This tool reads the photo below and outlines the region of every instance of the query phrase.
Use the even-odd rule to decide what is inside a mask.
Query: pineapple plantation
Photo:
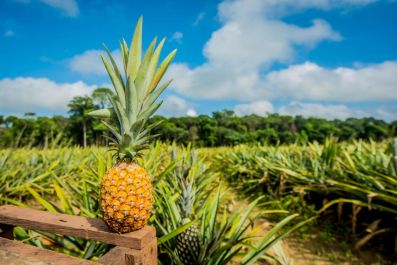
[[[287,226],[296,215],[288,215],[276,226],[264,235],[251,228],[255,220],[279,211],[274,210],[252,211],[259,201],[252,202],[248,208],[243,210],[228,210],[229,200],[228,193],[218,174],[211,169],[205,150],[194,151],[189,148],[179,148],[162,144],[156,144],[149,150],[143,153],[142,164],[153,178],[153,194],[154,198],[153,213],[147,223],[156,227],[159,239],[159,261],[163,264],[228,264],[233,261],[239,264],[251,264],[257,261],[277,263],[279,257],[268,253],[268,250],[291,231],[302,225]],[[50,211],[90,217],[101,217],[99,186],[101,186],[101,177],[112,165],[112,155],[104,149],[92,148],[88,149],[66,148],[50,150],[1,150],[2,177],[1,182],[1,204],[13,204],[23,207],[30,207]],[[63,237],[48,233],[23,229],[18,227],[14,232],[16,238],[33,245],[89,259],[95,260],[109,250],[110,246],[92,241],[87,241],[71,237]],[[22,177],[22,172],[31,172]],[[21,176],[22,182],[16,176]]]
[[[163,93],[173,80],[162,80],[176,53],[176,49],[162,55],[165,38],[158,42],[155,37],[147,47],[143,47],[142,24],[142,16],[137,22],[130,45],[123,38],[120,43],[120,60],[106,47],[102,60],[113,89],[102,88],[102,96],[109,102],[96,105],[87,97],[70,102],[73,124],[83,135],[83,148],[70,144],[75,140],[63,136],[61,129],[55,134],[51,125],[41,127],[45,142],[32,149],[37,132],[32,130],[29,137],[23,138],[28,121],[8,148],[0,149],[0,205],[8,204],[59,213],[102,219],[111,232],[120,234],[134,232],[148,225],[155,227],[157,240],[152,233],[150,247],[158,243],[158,263],[169,265],[200,265],[253,264],[268,265],[333,264],[396,264],[397,258],[397,139],[391,140],[395,135],[396,126],[384,123],[382,127],[369,118],[367,138],[349,136],[349,129],[320,128],[328,133],[317,135],[313,125],[299,117],[275,123],[279,116],[268,116],[269,120],[256,129],[262,121],[253,115],[247,117],[245,128],[231,111],[214,112],[215,122],[200,115],[195,122],[173,120],[184,125],[178,128],[175,124],[159,127],[164,120],[154,115],[163,103]],[[10,230],[16,239],[35,246],[95,261],[107,253],[114,246],[90,240],[16,227]],[[292,246],[296,239],[311,245],[316,253],[308,253],[303,244]],[[155,138],[168,130],[176,133],[172,138]],[[87,126],[95,127],[89,136],[96,142],[87,143]],[[278,136],[274,124],[288,127]],[[17,118],[0,128],[11,135],[9,125]],[[344,138],[340,140],[330,135],[338,131]],[[323,263],[317,263],[313,256],[324,256]],[[306,131],[298,132],[297,120]],[[187,141],[179,142],[178,132]],[[332,246],[339,251],[329,251]]]
[[[159,263],[164,264],[293,264],[293,256],[288,256],[282,248],[282,239],[293,231],[300,237],[309,232],[307,227],[317,227],[319,235],[327,222],[346,232],[343,239],[352,253],[360,253],[366,249],[376,248],[385,255],[380,264],[388,264],[392,259],[396,234],[395,227],[396,206],[394,200],[396,172],[390,142],[370,143],[338,144],[331,139],[323,146],[312,144],[303,146],[257,147],[242,146],[233,148],[201,149],[156,143],[143,153],[138,161],[147,171],[153,186],[153,212],[147,223],[156,227],[159,240]],[[61,148],[44,150],[29,149],[7,150],[0,151],[1,177],[1,204],[14,204],[20,206],[91,217],[101,217],[100,187],[106,172],[113,167],[113,153],[103,148]],[[111,246],[100,243],[35,231],[16,228],[13,233],[20,240],[33,245],[93,260],[107,252]],[[330,260],[336,263],[353,264],[376,264],[376,255],[366,263],[359,258],[351,259],[342,254]],[[263,229],[259,224],[271,220],[271,228]],[[329,236],[338,237],[338,229],[328,230]],[[246,202],[242,208],[234,204],[240,200]]]

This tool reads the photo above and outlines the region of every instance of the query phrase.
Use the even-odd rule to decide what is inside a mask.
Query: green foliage
[[[93,100],[101,109],[108,108],[110,107],[110,104],[109,97],[113,98],[114,96],[114,94],[112,90],[108,88],[102,87],[98,88],[97,88],[93,91],[91,96]]]
[[[234,246],[238,249],[239,244],[232,240],[229,233],[244,216],[244,211],[230,208],[231,199],[235,200],[237,195],[221,188],[218,203],[214,187],[219,186],[224,179],[244,194],[252,196],[251,201],[261,197],[254,208],[263,210],[250,211],[246,220],[252,226],[258,218],[283,220],[286,211],[300,213],[300,217],[292,219],[293,223],[316,215],[321,228],[330,223],[345,235],[346,240],[354,243],[355,248],[362,248],[373,244],[393,248],[393,244],[388,244],[389,240],[394,240],[395,230],[397,177],[392,159],[394,155],[391,142],[377,143],[373,142],[337,143],[335,139],[328,139],[323,146],[317,143],[303,145],[271,146],[246,146],[199,149],[197,158],[191,159],[190,147],[179,147],[172,158],[172,147],[159,143],[155,144],[144,156],[141,162],[153,177],[155,205],[150,223],[156,226],[160,244],[160,258],[163,264],[178,264],[175,248],[176,236],[196,224],[200,229],[201,250],[213,253],[208,256],[202,255],[202,265],[222,257],[229,257],[233,251],[226,254],[218,248],[210,249],[208,242],[221,246]],[[32,207],[71,214],[94,217],[99,216],[97,196],[101,176],[112,163],[112,153],[102,148],[66,148],[39,150],[26,148],[0,150],[0,167],[2,171],[0,178],[0,204],[10,203],[24,207]],[[73,238],[63,238],[48,234],[22,230],[18,227],[15,231],[19,238],[35,245],[83,257],[94,258],[107,251],[109,246]],[[180,176],[187,175],[194,183],[195,196],[190,214],[192,222],[183,223],[183,207],[189,208],[183,198],[188,198],[181,188]],[[237,256],[241,258],[249,254],[250,247],[260,243],[259,236],[248,239]],[[333,233],[331,227],[319,234],[328,237]],[[291,222],[276,234],[288,232],[291,227]],[[260,258],[271,258],[264,254]],[[215,224],[212,217],[216,213]],[[270,242],[265,240],[263,247]]]
[[[243,264],[250,264],[257,259],[278,259],[269,254],[268,250],[278,241],[298,226],[290,228],[286,226],[295,215],[286,218],[267,233],[259,235],[254,226],[254,221],[273,211],[254,212],[257,200],[243,210],[227,211],[228,201],[224,192],[214,190],[219,183],[217,176],[210,168],[204,152],[192,152],[189,147],[175,149],[171,157],[171,147],[158,143],[145,153],[141,162],[148,170],[153,178],[154,190],[154,212],[148,223],[157,227],[159,242],[159,256],[161,264],[181,264],[175,250],[175,237],[195,223],[200,225],[200,252],[198,264],[229,264],[229,260],[244,259]],[[97,200],[100,178],[112,162],[112,154],[103,149],[93,148],[65,148],[44,150],[24,149],[0,151],[0,165],[3,173],[0,179],[0,204],[10,203],[24,207],[32,207],[49,211],[97,218],[100,214]],[[110,246],[102,243],[37,231],[23,229],[18,227],[14,232],[16,238],[36,246],[88,259],[96,259],[108,251]],[[183,205],[180,173],[194,180],[195,197],[192,205],[193,221],[183,225],[182,219]]]
[[[293,145],[274,147],[269,146],[257,147],[238,146],[228,151],[222,150],[217,157],[217,167],[219,172],[234,186],[244,193],[254,198],[265,194],[266,200],[275,199],[279,201],[279,207],[293,211],[299,212],[305,216],[314,214],[335,222],[347,222],[351,223],[352,238],[357,249],[363,246],[378,235],[388,233],[391,238],[396,234],[397,198],[397,175],[393,166],[393,155],[390,151],[389,142],[377,143],[372,141],[368,143],[358,141],[351,144],[347,143],[337,143],[336,138],[326,138],[324,145],[313,143],[302,146]]]
[[[149,134],[150,130],[157,125],[155,124],[147,125],[147,121],[162,104],[162,100],[157,101],[158,98],[169,84],[171,80],[165,82],[158,87],[158,86],[168,67],[176,54],[176,50],[172,51],[161,63],[159,59],[165,41],[165,37],[156,48],[157,37],[155,37],[147,49],[143,57],[141,56],[142,46],[142,17],[140,17],[136,26],[129,50],[124,40],[120,42],[122,60],[124,73],[120,72],[116,63],[109,50],[105,47],[107,58],[102,55],[102,60],[108,74],[112,82],[116,95],[113,96],[107,92],[108,99],[110,103],[110,108],[105,108],[90,111],[89,115],[100,119],[113,136],[111,139],[111,148],[116,151],[116,157],[120,160],[129,161],[134,160],[141,155],[142,150],[149,148],[149,142],[155,137]]]
[[[228,111],[216,112],[212,116],[202,115],[195,117],[175,117],[167,118],[160,116],[154,116],[148,120],[148,125],[159,124],[150,132],[154,135],[158,135],[159,139],[164,142],[171,142],[175,141],[179,144],[186,145],[190,143],[196,147],[231,146],[241,144],[248,144],[252,145],[263,144],[279,145],[296,143],[303,144],[315,141],[322,143],[331,135],[342,141],[351,141],[359,139],[380,141],[397,135],[397,121],[389,123],[372,118],[364,118],[360,119],[350,118],[344,121],[338,120],[331,121],[319,118],[310,118],[283,116],[276,114],[271,114],[264,117],[253,115],[239,117]],[[94,96],[94,105],[88,104],[86,110],[76,113],[74,106],[70,110],[73,115],[69,118],[57,116],[50,118],[43,117],[35,118],[23,118],[11,116],[2,118],[0,125],[0,147],[30,146],[35,147],[45,147],[46,139],[51,140],[61,133],[61,141],[77,145],[83,145],[83,120],[87,121],[86,135],[88,145],[96,144],[107,145],[108,134],[104,125],[83,115],[90,110],[109,106]],[[40,119],[46,119],[53,125],[45,125],[46,131],[38,132],[42,126]],[[104,109],[107,117],[111,115],[110,110]]]
[[[175,166],[164,179],[156,184],[155,191],[156,212],[151,219],[156,226],[161,237],[159,241],[160,247],[160,260],[162,264],[173,264],[182,265],[185,257],[179,256],[177,249],[178,240],[177,235],[184,232],[191,226],[197,226],[198,233],[197,237],[199,249],[190,249],[192,256],[189,264],[203,265],[238,264],[252,264],[259,260],[269,260],[280,262],[277,257],[269,254],[269,250],[286,235],[310,221],[303,222],[291,227],[286,227],[296,215],[288,216],[265,233],[258,231],[255,227],[255,221],[265,216],[279,211],[271,210],[255,211],[260,199],[255,200],[244,209],[236,209],[231,212],[225,207],[230,203],[227,197],[228,192],[220,187],[220,181],[217,176],[208,166],[208,159],[203,159],[203,152],[198,158],[195,152],[188,148],[173,149],[172,156]],[[195,219],[183,225],[183,219],[188,216]],[[189,194],[185,194],[186,190],[194,194],[193,199]],[[196,239],[189,236],[187,241]],[[186,199],[190,202],[186,208]],[[195,186],[189,188],[189,183]],[[188,245],[184,247],[194,247]]]
[[[92,118],[88,116],[89,112],[95,109],[95,106],[93,102],[92,98],[87,96],[82,97],[74,97],[68,104],[70,116],[70,129],[73,133],[71,134],[76,137],[74,140],[85,148],[87,145],[87,134],[93,131],[88,128],[92,128],[94,122]],[[94,135],[89,135],[91,139]]]

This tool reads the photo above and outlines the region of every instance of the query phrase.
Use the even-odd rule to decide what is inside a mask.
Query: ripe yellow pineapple
[[[170,80],[158,86],[165,72],[175,55],[177,50],[173,51],[158,65],[160,55],[165,39],[162,40],[156,48],[156,38],[152,41],[142,59],[142,16],[136,26],[130,48],[128,48],[124,40],[120,43],[124,72],[122,76],[108,49],[105,48],[109,59],[102,57],[103,62],[115,89],[116,94],[115,98],[108,96],[113,108],[97,110],[89,113],[93,117],[100,118],[113,135],[111,147],[115,152],[115,165],[107,171],[102,180],[100,195],[100,205],[104,220],[111,229],[119,233],[125,233],[140,229],[145,225],[150,216],[152,209],[152,196],[151,179],[146,170],[138,164],[137,158],[141,155],[142,150],[147,149],[149,141],[154,137],[148,134],[154,125],[147,126],[147,121],[163,102],[156,100],[172,80]]]

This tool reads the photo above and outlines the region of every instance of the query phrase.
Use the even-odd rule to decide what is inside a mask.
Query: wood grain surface
[[[102,220],[77,216],[53,213],[31,209],[18,207],[10,205],[0,206],[0,224],[19,226],[28,229],[33,229],[51,232],[63,235],[78,237],[91,240],[95,240],[114,245],[139,250],[150,244],[156,236],[154,227],[147,226],[137,231],[124,234],[118,234],[111,231]]]
[[[116,265],[157,265],[157,240],[156,238],[142,250],[135,250],[123,247],[115,247],[112,249],[98,260],[101,264]]]
[[[19,242],[3,238],[0,238],[0,265],[97,265],[101,264],[82,259],[70,256],[64,254],[42,249]]]

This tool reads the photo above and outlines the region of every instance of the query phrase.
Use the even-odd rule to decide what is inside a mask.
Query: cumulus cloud
[[[333,100],[347,102],[372,101],[397,100],[396,90],[397,84],[397,61],[387,61],[382,63],[356,67],[340,67],[332,69],[328,69],[311,62],[289,66],[285,69],[270,72],[263,77],[254,72],[247,73],[243,75],[230,75],[225,71],[214,72],[215,68],[203,66],[192,71],[184,64],[174,64],[170,71],[170,75],[175,77],[173,88],[181,94],[186,96],[203,99],[230,99],[245,100],[287,98],[302,100]]]
[[[72,17],[77,17],[79,13],[79,8],[77,4],[76,0],[39,0],[42,2],[54,8],[55,8],[59,9],[63,11],[65,15]]]
[[[57,113],[66,111],[68,102],[75,96],[90,95],[95,88],[96,87],[88,85],[81,81],[73,83],[57,83],[46,78],[19,77],[14,79],[5,78],[0,80],[0,109],[2,113],[18,115],[21,115],[27,112],[38,112],[43,111]]]
[[[291,116],[300,115],[306,117],[320,117],[328,119],[339,119],[343,120],[350,117],[355,117],[359,118],[360,117],[371,116],[371,114],[361,110],[354,110],[344,105],[338,104],[327,104],[309,103],[305,103],[294,101],[286,105],[280,107],[278,112],[283,115],[293,115]]]
[[[340,104],[330,104],[310,103],[306,103],[297,101],[293,101],[289,103],[278,108],[277,112],[284,115],[301,115],[305,117],[320,117],[328,119],[339,119],[343,120],[351,117],[358,118],[369,117],[373,117],[387,121],[392,121],[396,120],[396,107],[388,105],[381,105],[376,108],[365,108],[349,107],[348,105]]]
[[[79,7],[76,1],[77,0],[37,0],[51,7],[61,10],[66,16],[73,17],[77,17],[79,14]],[[31,3],[31,0],[15,0],[13,1],[25,4]]]
[[[178,32],[173,33],[172,37],[171,37],[170,41],[174,41],[178,43],[181,43],[184,35],[183,34],[183,33],[178,31]]]
[[[11,37],[15,35],[15,32],[11,30],[7,30],[4,34],[4,36],[9,37]]]
[[[234,107],[234,111],[237,115],[242,116],[253,114],[257,114],[258,115],[263,116],[269,113],[273,113],[274,112],[274,108],[272,103],[268,101],[262,100],[264,101],[256,101],[249,103],[243,104],[239,104]]]
[[[247,17],[251,14],[263,14],[268,17],[273,18],[277,18],[306,9],[312,9],[329,10],[333,8],[347,8],[357,6],[364,6],[380,0],[302,0],[298,1],[290,0],[254,0],[250,1],[240,0],[225,1],[220,4],[220,17],[226,21],[229,17],[237,18],[238,17],[243,18]]]
[[[101,50],[88,50],[75,56],[69,60],[69,66],[72,70],[81,74],[88,75],[106,75],[106,70],[103,64],[100,56],[105,53]],[[121,53],[119,50],[111,51],[112,56],[115,60],[119,67],[121,67]],[[123,68],[118,68],[121,69]]]
[[[178,93],[188,96],[209,99],[240,98],[242,87],[245,91],[243,96],[248,98],[257,96],[257,86],[261,79],[260,73],[276,62],[291,62],[294,58],[297,47],[313,48],[320,42],[326,40],[336,41],[341,39],[340,35],[332,29],[326,21],[319,19],[314,20],[308,28],[290,24],[266,14],[271,14],[280,7],[284,7],[293,1],[280,1],[286,3],[278,5],[279,1],[244,0],[226,1],[220,4],[218,14],[223,25],[221,28],[212,33],[211,37],[205,45],[203,52],[207,62],[193,69],[184,63],[171,64],[170,75],[176,78],[173,87]]]
[[[205,12],[200,12],[197,16],[194,22],[193,21],[193,26],[197,26],[204,18],[206,14]]]
[[[366,117],[374,117],[388,121],[396,120],[395,110],[393,107],[387,106],[381,106],[376,109],[372,109],[354,108],[344,104],[310,103],[298,101],[293,101],[275,108],[271,102],[267,101],[253,101],[245,104],[239,104],[234,107],[234,110],[237,115],[242,116],[253,114],[264,116],[270,113],[278,113],[282,115],[288,115],[295,116],[300,115],[306,117],[319,117],[331,120],[334,119],[339,119],[344,120],[351,117],[359,118]]]
[[[166,116],[174,116],[172,117],[181,116],[197,116],[197,113],[193,106],[190,104],[185,100],[184,99],[177,96],[172,95],[165,98],[163,103],[159,110],[159,114]]]
[[[352,101],[389,100],[397,99],[397,93],[393,93],[397,85],[397,62],[390,61],[366,66],[343,67],[328,69],[311,62],[290,66],[285,69],[274,71],[269,71],[269,66],[276,62],[292,64],[297,46],[309,48],[315,47],[317,43],[326,40],[336,41],[341,39],[340,35],[332,29],[327,22],[319,19],[313,20],[311,26],[302,27],[284,22],[281,18],[287,14],[308,8],[328,9],[349,6],[366,5],[375,1],[369,0],[307,0],[303,1],[281,0],[236,0],[225,1],[219,5],[218,14],[223,26],[212,34],[211,38],[206,43],[203,51],[207,61],[203,64],[193,68],[185,63],[176,63],[171,66],[169,73],[175,79],[171,88],[183,96],[199,99],[233,99],[242,101],[263,100],[269,100],[277,98],[286,98],[298,100],[323,100]]]
[[[287,97],[298,99],[323,100],[333,100],[349,102],[359,101],[384,100],[397,100],[397,95],[396,91],[397,85],[397,62],[390,61],[358,68],[351,68],[341,67],[333,69],[326,69],[314,63],[308,62],[303,64],[290,66],[286,69],[272,72],[266,76],[262,84],[266,93],[266,97],[273,98]]]

